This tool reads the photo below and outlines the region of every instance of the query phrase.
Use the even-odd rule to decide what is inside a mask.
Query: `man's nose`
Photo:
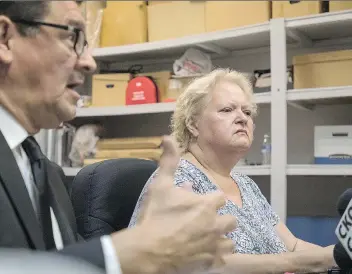
[[[87,49],[77,60],[76,67],[77,69],[85,74],[92,74],[96,71],[97,67],[97,65],[92,55],[92,49]]]

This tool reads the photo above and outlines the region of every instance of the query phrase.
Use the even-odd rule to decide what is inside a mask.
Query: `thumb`
[[[170,136],[166,136],[163,138],[162,147],[163,151],[159,163],[159,168],[158,173],[156,177],[156,182],[153,184],[157,187],[167,185],[173,186],[173,181],[174,175],[178,166],[180,158],[180,153],[175,140]]]

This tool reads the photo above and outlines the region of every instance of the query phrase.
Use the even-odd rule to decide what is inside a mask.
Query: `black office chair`
[[[123,159],[108,160],[90,165],[85,167],[77,174],[72,183],[70,194],[76,217],[78,229],[78,233],[85,239],[110,234],[114,232],[128,227],[129,222],[140,194],[146,182],[158,166],[156,162],[142,159],[127,158]]]

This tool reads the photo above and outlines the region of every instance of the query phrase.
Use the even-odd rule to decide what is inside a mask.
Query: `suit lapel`
[[[13,153],[9,147],[2,133],[0,131],[0,173],[1,181],[8,194],[16,211],[26,233],[29,237],[35,249],[45,250],[45,246],[41,230],[26,187]]]
[[[55,214],[60,230],[62,238],[64,245],[71,244],[77,242],[77,232],[75,216],[72,209],[70,200],[68,194],[60,177],[57,171],[48,163],[48,180],[51,197],[51,205]]]

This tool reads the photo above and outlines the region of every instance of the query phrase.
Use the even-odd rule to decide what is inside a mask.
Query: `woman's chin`
[[[249,149],[251,145],[251,143],[247,140],[248,141],[242,140],[244,141],[237,140],[237,141],[233,143],[231,147],[236,151],[245,151],[249,150]]]

